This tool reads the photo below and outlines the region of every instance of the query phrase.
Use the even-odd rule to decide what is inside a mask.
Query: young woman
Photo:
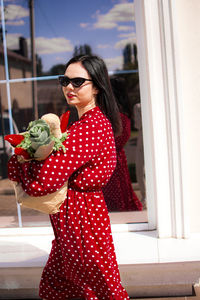
[[[69,128],[69,135],[65,142],[66,154],[61,151],[52,153],[47,159],[41,162],[36,162],[19,164],[16,155],[12,157],[8,164],[9,178],[15,181],[21,182],[23,189],[32,196],[40,196],[57,191],[68,179],[68,191],[65,201],[62,205],[59,213],[49,216],[54,230],[55,238],[52,243],[52,249],[42,275],[39,294],[42,299],[66,299],[109,300],[130,299],[121,284],[120,277],[115,254],[111,232],[110,222],[102,191],[102,187],[107,183],[116,166],[116,152],[113,134],[119,131],[120,124],[118,119],[119,113],[112,93],[107,70],[104,61],[96,56],[78,56],[70,60],[67,64],[64,76],[60,76],[59,80],[68,103],[76,107],[80,119]]]

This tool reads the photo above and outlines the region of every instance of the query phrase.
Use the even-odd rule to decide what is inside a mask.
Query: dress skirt
[[[112,238],[110,222],[106,205],[101,191],[91,192],[82,192],[69,189],[68,196],[63,204],[59,213],[50,216],[51,222],[54,230],[55,238],[52,243],[52,249],[42,275],[39,294],[41,298],[50,299],[70,299],[81,298],[89,300],[109,300],[113,299],[118,300],[124,300],[129,298],[124,288],[122,287]]]

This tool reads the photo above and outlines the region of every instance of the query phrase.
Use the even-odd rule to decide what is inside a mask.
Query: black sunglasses
[[[59,76],[58,79],[60,84],[65,87],[70,83],[76,88],[81,86],[85,81],[92,81],[91,79],[87,79],[80,77],[70,78],[66,76],[62,75],[64,76]]]

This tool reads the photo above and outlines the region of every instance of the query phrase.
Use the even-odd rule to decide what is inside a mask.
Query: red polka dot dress
[[[143,209],[142,204],[133,189],[129,172],[128,168],[126,155],[124,149],[125,144],[128,142],[130,136],[131,128],[131,124],[130,120],[126,115],[121,113],[122,131],[121,135],[115,138],[117,158],[117,164],[115,169],[109,181],[105,187],[103,187],[103,192],[107,207],[109,211],[140,211]]]
[[[116,165],[116,155],[113,135],[110,123],[98,107],[95,108],[87,112],[76,122],[70,128],[70,133],[64,144],[66,148],[66,154],[61,151],[52,153],[44,162],[32,161],[20,165],[17,161],[16,156],[12,156],[8,164],[9,179],[22,183],[23,189],[32,196],[41,196],[56,191],[68,180],[68,191],[65,201],[62,205],[59,213],[50,216],[55,238],[52,243],[52,248],[41,278],[39,294],[41,298],[52,300],[74,299],[78,298],[90,300],[120,300],[130,299],[121,284],[112,237],[108,212],[101,189],[108,181]]]

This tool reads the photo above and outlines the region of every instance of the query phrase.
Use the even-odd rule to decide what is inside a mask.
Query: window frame
[[[10,79],[9,67],[8,60],[7,51],[7,47],[5,31],[5,22],[4,13],[3,0],[2,1],[1,11],[2,15],[2,20],[3,42],[4,48],[5,70],[6,76],[5,80],[0,80],[0,84],[6,84],[7,95],[8,107],[8,111],[10,128],[10,132],[13,133],[12,115],[11,104],[10,87],[10,83],[25,82],[31,81],[31,82],[39,80],[55,79],[58,76],[33,77],[35,78],[22,78]],[[112,226],[114,231],[137,231],[144,230],[153,229],[156,227],[152,225],[149,229],[149,223],[133,223],[131,224],[113,224]],[[23,227],[23,225],[20,206],[17,203],[18,221],[19,227]],[[120,73],[131,73],[133,72],[129,70],[127,71],[123,71]],[[113,74],[113,71],[108,73]],[[133,70],[134,73],[136,71],[134,70]]]
[[[154,229],[156,227],[158,231],[158,237],[167,238],[167,237],[186,238],[190,236],[189,227],[189,218],[187,213],[189,204],[184,191],[184,175],[182,171],[184,163],[184,138],[182,130],[183,118],[181,79],[179,56],[179,42],[176,21],[176,3],[169,0],[135,0],[136,35],[137,37],[140,84],[143,125],[144,145],[144,153],[146,173],[148,213],[149,219],[149,227]]]

